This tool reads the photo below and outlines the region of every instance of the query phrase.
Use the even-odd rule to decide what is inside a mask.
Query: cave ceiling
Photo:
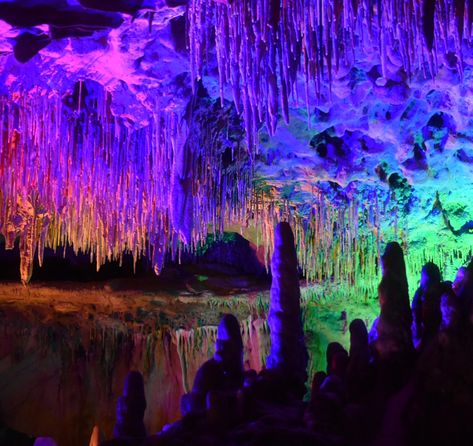
[[[9,248],[19,235],[23,281],[30,280],[34,253],[66,243],[90,253],[98,268],[105,260],[119,258],[124,250],[151,257],[158,273],[168,252],[178,258],[182,249],[195,249],[210,231],[240,230],[263,250],[262,258],[270,255],[273,223],[284,218],[294,223],[300,263],[310,279],[355,279],[374,269],[384,242],[397,238],[411,253],[413,272],[428,257],[447,267],[456,267],[467,258],[471,247],[472,215],[473,117],[471,29],[473,2],[449,1],[291,0],[287,1],[141,0],[21,0],[0,2],[0,114],[4,131],[0,148],[0,230]]]

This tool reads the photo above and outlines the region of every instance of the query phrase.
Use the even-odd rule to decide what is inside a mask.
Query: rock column
[[[267,368],[276,370],[292,383],[298,385],[304,385],[307,379],[307,370],[308,356],[305,344],[301,315],[300,302],[300,292],[296,253],[293,233],[288,223],[282,222],[276,226],[274,238],[274,251],[271,263],[272,282],[270,294],[270,306],[268,320],[270,329],[271,347],[270,354],[267,360]]]

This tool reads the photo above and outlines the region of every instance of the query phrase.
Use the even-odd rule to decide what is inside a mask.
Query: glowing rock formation
[[[88,252],[99,268],[108,259],[121,259],[124,251],[150,257],[156,273],[162,269],[166,255],[178,258],[183,249],[194,251],[208,233],[238,228],[264,251],[267,263],[272,251],[274,222],[288,220],[294,229],[299,262],[308,280],[343,282],[362,296],[375,295],[372,277],[378,270],[380,252],[386,241],[400,240],[406,250],[409,274],[416,273],[427,258],[452,271],[467,259],[472,209],[467,192],[471,186],[472,60],[471,32],[472,4],[454,0],[416,2],[349,0],[306,0],[230,2],[203,0],[156,2],[125,0],[110,5],[105,1],[61,2],[46,0],[39,6],[34,2],[3,2],[0,13],[0,121],[0,230],[9,249],[20,236],[22,281],[30,280],[35,251],[41,264],[43,248],[71,244],[76,251]],[[452,180],[462,179],[462,187],[451,192]],[[431,227],[439,237],[428,236]]]
[[[150,111],[148,126],[134,129],[128,121],[114,116],[111,109],[111,96],[96,83],[80,81],[77,94],[62,99],[56,93],[46,97],[20,98],[14,101],[2,100],[0,108],[0,124],[5,136],[0,153],[0,172],[2,179],[0,198],[0,231],[5,236],[7,249],[12,248],[16,236],[20,236],[22,282],[29,282],[36,250],[41,262],[44,246],[56,247],[70,243],[76,251],[90,252],[99,267],[108,259],[120,259],[125,251],[131,252],[136,259],[142,255],[149,255],[157,272],[161,269],[165,253],[172,252],[175,256],[184,244],[195,247],[206,234],[208,225],[213,225],[217,231],[223,228],[226,215],[239,212],[237,205],[244,196],[249,185],[248,175],[237,173],[244,165],[239,161],[240,153],[236,150],[229,157],[233,167],[231,175],[223,165],[222,155],[228,147],[218,145],[214,134],[201,134],[199,155],[192,159],[187,137],[174,113]],[[233,117],[229,108],[222,110],[222,120],[213,120],[216,133],[226,133]],[[199,130],[199,124],[190,123],[193,132]],[[221,200],[212,199],[220,192]],[[203,175],[192,175],[199,170]]]
[[[448,1],[401,2],[390,0],[371,2],[360,0],[321,1],[315,0],[270,0],[239,2],[217,2],[213,0],[191,0],[189,11],[190,33],[190,56],[193,79],[202,75],[206,59],[203,55],[208,52],[209,36],[214,32],[221,98],[227,83],[231,86],[236,107],[243,112],[249,147],[257,145],[257,132],[261,124],[265,122],[270,134],[274,134],[280,110],[286,122],[289,118],[289,100],[304,96],[308,114],[315,103],[313,94],[324,102],[330,97],[332,80],[355,64],[360,53],[368,54],[378,50],[382,76],[386,82],[393,67],[404,69],[409,79],[419,67],[426,76],[432,77],[438,72],[441,58],[453,51],[457,64],[462,65],[462,48],[464,32],[470,37],[473,9],[470,4],[467,12],[464,1]],[[300,92],[296,83],[298,76],[303,78],[304,88]],[[466,18],[468,27],[464,28]]]
[[[271,350],[266,364],[268,369],[274,369],[282,374],[291,382],[297,382],[303,387],[307,379],[307,371],[308,355],[304,339],[301,315],[299,282],[297,264],[297,258],[292,230],[286,221],[276,226],[274,238],[274,250],[271,263],[272,283],[270,297],[270,306],[268,318],[271,341]]]
[[[140,372],[135,371],[131,371],[127,376],[124,387],[123,394],[119,399],[117,403],[117,413],[116,423],[114,429],[114,437],[128,439],[142,439],[146,437],[146,431],[143,420],[146,404],[143,377]]]

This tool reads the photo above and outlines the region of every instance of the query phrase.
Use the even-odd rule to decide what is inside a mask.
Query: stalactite
[[[134,129],[126,120],[113,116],[111,109],[112,97],[99,84],[79,82],[78,97],[61,97],[52,91],[48,97],[31,93],[12,98],[0,97],[0,177],[0,231],[5,236],[7,250],[12,248],[16,237],[20,237],[21,277],[25,284],[31,277],[34,257],[36,252],[41,265],[45,247],[56,248],[70,244],[75,252],[89,252],[98,269],[107,260],[121,260],[124,252],[130,252],[135,260],[144,255],[151,256],[155,272],[160,273],[167,251],[175,258],[184,244],[191,251],[206,237],[208,230],[223,231],[225,223],[231,219],[242,220],[251,183],[251,169],[246,168],[243,144],[235,150],[232,146],[239,144],[237,137],[229,138],[228,133],[235,124],[231,109],[227,104],[225,108],[201,111],[201,115],[207,114],[207,121],[192,125],[192,132],[198,127],[203,136],[194,143],[190,131],[174,113],[150,109],[148,126]],[[222,153],[228,148],[221,143],[225,138],[232,151],[231,157]],[[203,130],[208,121],[216,124]]]
[[[290,226],[287,222],[282,222],[275,227],[274,250],[271,262],[272,281],[270,295],[270,304],[268,318],[271,340],[271,349],[267,361],[267,369],[273,369],[283,374],[290,384],[294,382],[303,387],[307,377],[307,371],[308,355],[305,343],[304,337],[300,304],[300,291],[297,267],[297,259],[293,233]]]
[[[336,77],[338,67],[352,65],[356,52],[373,45],[379,47],[383,64],[391,57],[400,57],[409,75],[420,68],[433,75],[438,65],[437,54],[449,50],[454,40],[457,54],[461,50],[465,12],[471,26],[473,1],[466,10],[450,0],[419,2],[378,1],[274,0],[220,3],[209,0],[192,0],[189,6],[189,41],[193,79],[205,75],[206,54],[212,49],[214,35],[221,94],[219,107],[208,96],[200,102],[198,82],[194,85],[195,103],[191,118],[185,121],[171,112],[150,110],[150,125],[140,129],[111,113],[112,95],[86,81],[79,81],[73,106],[54,92],[47,96],[22,94],[0,100],[0,177],[0,231],[5,237],[7,249],[12,248],[16,237],[20,236],[22,281],[27,282],[31,276],[35,250],[41,263],[44,248],[71,244],[74,250],[88,252],[99,268],[108,259],[121,259],[125,251],[131,252],[135,260],[144,255],[151,256],[156,272],[160,272],[167,252],[177,260],[184,249],[194,249],[205,240],[208,230],[219,234],[229,221],[256,228],[257,244],[264,246],[266,266],[272,253],[274,224],[285,219],[293,224],[300,265],[308,281],[329,281],[358,285],[363,296],[375,295],[374,281],[367,278],[376,272],[382,246],[387,240],[400,238],[404,229],[395,209],[381,209],[384,198],[372,197],[333,203],[321,192],[315,192],[310,212],[304,214],[279,201],[275,190],[252,190],[250,162],[261,124],[266,123],[270,132],[274,133],[280,112],[288,119],[296,79],[304,78],[307,108],[315,93],[325,98],[324,81]],[[244,121],[246,134],[241,131],[234,137],[222,138],[222,134],[229,134],[240,113]],[[232,91],[234,107],[225,99],[228,85]],[[424,253],[412,263],[414,270],[429,253]],[[393,227],[381,228],[381,221],[388,216]],[[425,37],[424,23],[431,20],[432,28]],[[440,252],[435,254],[445,264],[451,261]],[[426,14],[422,7],[434,5]],[[248,145],[251,157],[244,155]]]
[[[271,257],[273,250],[272,238],[274,225],[277,221],[289,221],[293,228],[299,266],[302,270],[308,284],[320,283],[327,294],[325,298],[335,299],[342,298],[364,301],[376,298],[380,275],[380,257],[386,243],[395,240],[400,242],[405,252],[407,269],[412,294],[417,286],[422,266],[428,261],[436,262],[447,277],[454,277],[457,268],[465,264],[471,256],[470,250],[455,248],[460,246],[461,239],[437,245],[434,250],[428,242],[423,250],[410,245],[409,222],[410,215],[404,215],[398,202],[389,189],[368,190],[354,197],[334,201],[321,190],[314,189],[310,211],[301,212],[297,206],[291,209],[285,202],[274,195],[271,189],[258,186],[251,204],[250,213],[253,217],[248,221],[248,225],[256,227],[257,243],[265,248],[266,262]],[[441,213],[438,215],[439,223],[444,224]]]
[[[387,76],[388,59],[393,56],[401,60],[409,77],[415,67],[425,70],[426,54],[429,60],[429,76],[434,76],[437,70],[437,55],[455,51],[461,63],[465,16],[467,10],[469,28],[472,20],[471,1],[466,9],[463,1],[452,0],[415,2],[400,2],[396,0],[380,0],[372,3],[362,0],[276,0],[220,2],[213,0],[191,0],[188,11],[190,60],[193,79],[200,79],[206,63],[205,52],[209,51],[209,36],[214,34],[221,98],[229,85],[238,113],[242,112],[245,125],[247,142],[250,152],[256,150],[258,129],[265,123],[270,134],[274,133],[280,111],[287,122],[291,103],[295,80],[299,74],[305,83],[307,111],[310,116],[310,98],[314,93],[317,97],[326,99],[330,95],[331,83],[341,66],[352,66],[358,51],[378,46],[383,76]],[[453,44],[446,36],[453,36],[457,43]],[[328,85],[328,92],[322,88],[326,80]],[[440,28],[444,37],[436,38]]]

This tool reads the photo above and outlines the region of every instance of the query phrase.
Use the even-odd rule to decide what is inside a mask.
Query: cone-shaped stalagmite
[[[267,369],[274,369],[283,374],[291,383],[304,384],[307,378],[307,369],[308,356],[305,344],[300,309],[300,292],[297,265],[297,260],[293,233],[288,223],[282,222],[276,226],[274,237],[274,251],[271,263],[272,282],[270,296],[270,305],[268,321],[270,329],[271,345],[270,355],[267,360]]]
[[[146,430],[143,421],[144,414],[146,407],[146,403],[143,378],[140,372],[136,371],[131,371],[128,375],[125,382],[123,394],[119,399],[117,403],[116,423],[114,429],[114,438],[142,438],[146,437]]]

